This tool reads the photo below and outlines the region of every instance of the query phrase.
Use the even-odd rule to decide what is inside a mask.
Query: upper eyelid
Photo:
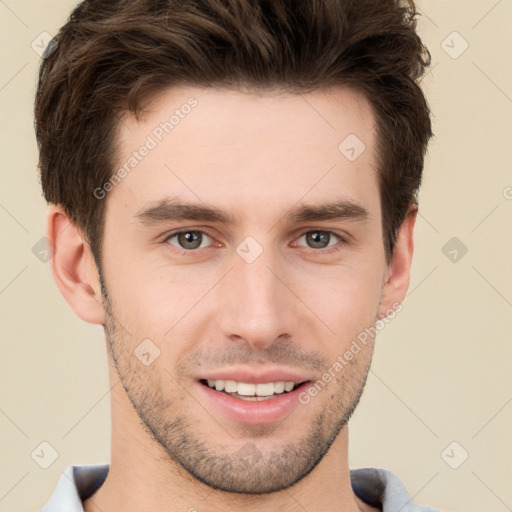
[[[215,238],[203,229],[197,229],[193,228],[191,229],[183,229],[165,234],[163,238],[163,242],[167,242],[170,239],[180,234],[185,233],[193,232],[205,234],[213,240]]]

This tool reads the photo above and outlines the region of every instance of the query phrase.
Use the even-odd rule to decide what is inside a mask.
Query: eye
[[[211,241],[212,239],[205,233],[201,231],[195,230],[188,230],[174,233],[167,237],[164,241],[181,249],[185,249],[187,251],[192,251],[196,249],[204,248],[203,242],[205,238]],[[175,238],[177,243],[171,242]]]
[[[211,244],[213,240],[205,231],[188,229],[172,233],[162,241],[181,250],[182,254],[195,252],[199,249],[205,248]],[[306,246],[315,251],[328,254],[340,250],[342,246],[346,244],[346,240],[340,235],[332,231],[326,230],[310,230],[303,233],[298,240],[304,238],[306,242]],[[295,242],[291,245],[297,246],[301,246],[305,244]]]
[[[304,237],[308,245],[307,246],[313,249],[324,249],[328,247],[332,247],[337,245],[336,239],[342,245],[346,242],[341,236],[332,231],[316,230],[311,230],[302,234],[299,238],[299,240]],[[333,250],[323,251],[326,252],[333,252]],[[334,243],[330,243],[333,241],[334,236]],[[334,251],[338,250],[339,249],[334,249]],[[302,245],[301,243],[296,245]]]

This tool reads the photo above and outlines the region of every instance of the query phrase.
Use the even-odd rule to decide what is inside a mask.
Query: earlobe
[[[48,211],[46,235],[54,249],[54,254],[50,261],[53,277],[60,291],[77,315],[83,320],[89,323],[104,324],[104,315],[98,271],[91,253],[79,230],[59,205],[51,205]]]
[[[414,242],[413,238],[415,221],[417,216],[418,209],[415,204],[409,210],[400,228],[397,239],[392,258],[388,268],[387,282],[384,283],[378,315],[380,319],[389,315],[394,308],[404,300],[409,286],[410,278],[410,272],[414,248]]]

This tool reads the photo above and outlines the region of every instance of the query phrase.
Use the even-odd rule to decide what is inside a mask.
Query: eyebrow
[[[236,218],[230,213],[213,206],[180,202],[176,202],[171,199],[164,199],[158,202],[152,203],[135,213],[135,218],[145,226],[149,226],[167,221],[191,220],[195,221],[220,223],[230,226],[236,224]],[[297,223],[309,221],[339,220],[366,221],[370,217],[367,209],[355,202],[345,199],[318,205],[303,205],[293,207],[283,218],[291,223]]]

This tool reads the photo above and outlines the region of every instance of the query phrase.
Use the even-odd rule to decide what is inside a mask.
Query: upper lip
[[[239,368],[222,369],[205,373],[198,376],[199,380],[231,380],[240,382],[256,384],[260,383],[277,382],[282,381],[300,383],[307,381],[312,380],[312,376],[296,371],[287,369],[275,368],[271,369],[267,368],[258,371],[253,368]]]

